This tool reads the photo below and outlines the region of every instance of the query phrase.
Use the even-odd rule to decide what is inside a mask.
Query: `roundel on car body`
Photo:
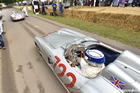
[[[65,75],[65,72],[67,77],[71,77],[72,79],[71,83],[69,84],[65,84],[66,87],[73,87],[76,81],[76,78],[74,74],[69,72],[70,73],[66,73],[67,68],[66,67],[64,64],[59,64],[58,66],[63,68],[62,72],[58,74],[57,73],[58,77],[64,76],[62,75]],[[60,61],[61,61],[58,56],[55,56],[56,60],[56,62],[54,64],[54,69]],[[60,78],[60,80],[61,80],[61,79]]]

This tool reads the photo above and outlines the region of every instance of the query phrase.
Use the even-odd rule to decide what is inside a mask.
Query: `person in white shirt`
[[[2,8],[0,8],[0,13],[2,16]]]
[[[4,16],[3,15],[1,7],[0,9],[0,29],[3,34],[5,34],[5,32],[3,31],[4,23],[3,25],[4,20]]]
[[[6,33],[3,31],[3,15],[0,14],[0,45],[4,50],[5,48],[4,41],[2,35]]]
[[[29,16],[27,11],[26,8],[27,7],[23,7],[22,11],[24,12],[26,17],[28,17]]]
[[[73,62],[71,65],[73,69],[83,76],[87,78],[92,78],[96,77],[99,73],[101,71],[105,68],[104,61],[105,63],[105,58],[103,53],[101,51],[93,49],[94,50],[86,50],[85,53],[86,56],[85,57],[81,59],[80,63],[81,69],[73,64]]]

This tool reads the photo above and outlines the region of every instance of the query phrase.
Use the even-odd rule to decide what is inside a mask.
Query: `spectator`
[[[137,0],[133,0],[132,5],[132,7],[136,7],[137,5]]]
[[[54,16],[56,16],[56,10],[57,6],[55,0],[52,5],[53,13]]]
[[[28,17],[28,13],[26,9],[26,7],[23,7],[22,11],[24,12],[26,17]]]
[[[63,5],[61,1],[59,4],[59,16],[62,17],[63,11]]]
[[[0,46],[4,49],[5,49],[4,41],[2,35],[6,33],[3,31],[3,24],[2,26],[3,22],[3,15],[0,14],[0,44],[1,42]]]
[[[106,0],[106,6],[111,6],[112,2],[114,1],[112,0]]]
[[[89,0],[87,2],[88,7],[89,6],[91,5],[91,1]]]
[[[128,0],[128,2],[127,6],[132,6],[133,0]]]
[[[77,4],[77,0],[74,0],[74,4],[76,7]]]
[[[49,2],[49,5],[52,5],[53,3],[53,1]]]
[[[96,0],[95,5],[95,6],[99,6],[100,0]]]
[[[140,8],[140,0],[137,0],[137,6],[139,6]]]
[[[0,8],[0,13],[2,16],[2,8]]]
[[[42,15],[46,15],[47,14],[45,10],[46,9],[45,4],[46,3],[42,2]]]
[[[119,4],[119,0],[113,0],[113,5],[111,6],[116,6],[116,8]]]
[[[106,1],[104,0],[100,0],[99,5],[100,6],[106,6]]]
[[[90,4],[92,4],[89,6],[93,7],[94,5],[94,0],[91,0]]]
[[[1,16],[0,20],[1,30],[3,34],[7,33],[3,31],[4,26],[3,22],[5,21],[4,18],[2,11],[2,8],[0,8],[0,16],[1,14],[0,18]]]
[[[45,1],[45,5],[48,5],[48,1]]]
[[[121,7],[125,7],[125,0],[119,0],[119,6]]]
[[[87,0],[85,1],[83,1],[83,6],[87,6]]]

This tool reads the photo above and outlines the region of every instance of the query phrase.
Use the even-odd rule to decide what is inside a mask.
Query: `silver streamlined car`
[[[37,48],[39,52],[60,81],[67,90],[68,92],[73,93],[140,93],[140,57],[137,55],[127,50],[123,51],[120,51],[109,46],[92,38],[75,31],[69,29],[63,28],[62,28],[57,31],[48,34],[42,37],[36,36],[34,40]],[[81,75],[77,72],[70,66],[70,62],[74,62],[77,67],[80,67],[80,60],[82,51],[84,51],[87,49],[96,49],[101,51],[105,56],[105,68],[94,78],[90,79],[85,77]]]
[[[12,11],[12,15],[11,13],[10,17],[12,21],[23,20],[25,19],[25,13],[17,11]]]

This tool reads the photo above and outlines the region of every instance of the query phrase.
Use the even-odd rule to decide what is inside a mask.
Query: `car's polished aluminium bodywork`
[[[25,19],[25,14],[22,12],[16,11],[12,11],[12,15],[11,13],[10,17],[12,21],[23,20]]]
[[[36,36],[34,40],[35,40],[35,45],[36,45],[39,52],[42,56],[46,62],[67,90],[72,93],[134,93],[140,93],[140,57],[137,55],[127,50],[123,51],[120,51],[109,46],[92,38],[72,30],[64,28],[62,28],[57,31],[52,33],[50,33],[42,37]],[[83,51],[87,49],[97,49],[104,53],[106,59],[105,66],[106,66],[98,75],[98,76],[92,79],[86,78],[76,72],[70,65],[70,61],[68,58],[68,53],[70,49],[73,46],[77,46],[81,47]],[[72,56],[77,57],[73,55],[78,55],[78,53],[74,53]],[[75,65],[79,66],[79,63]]]

